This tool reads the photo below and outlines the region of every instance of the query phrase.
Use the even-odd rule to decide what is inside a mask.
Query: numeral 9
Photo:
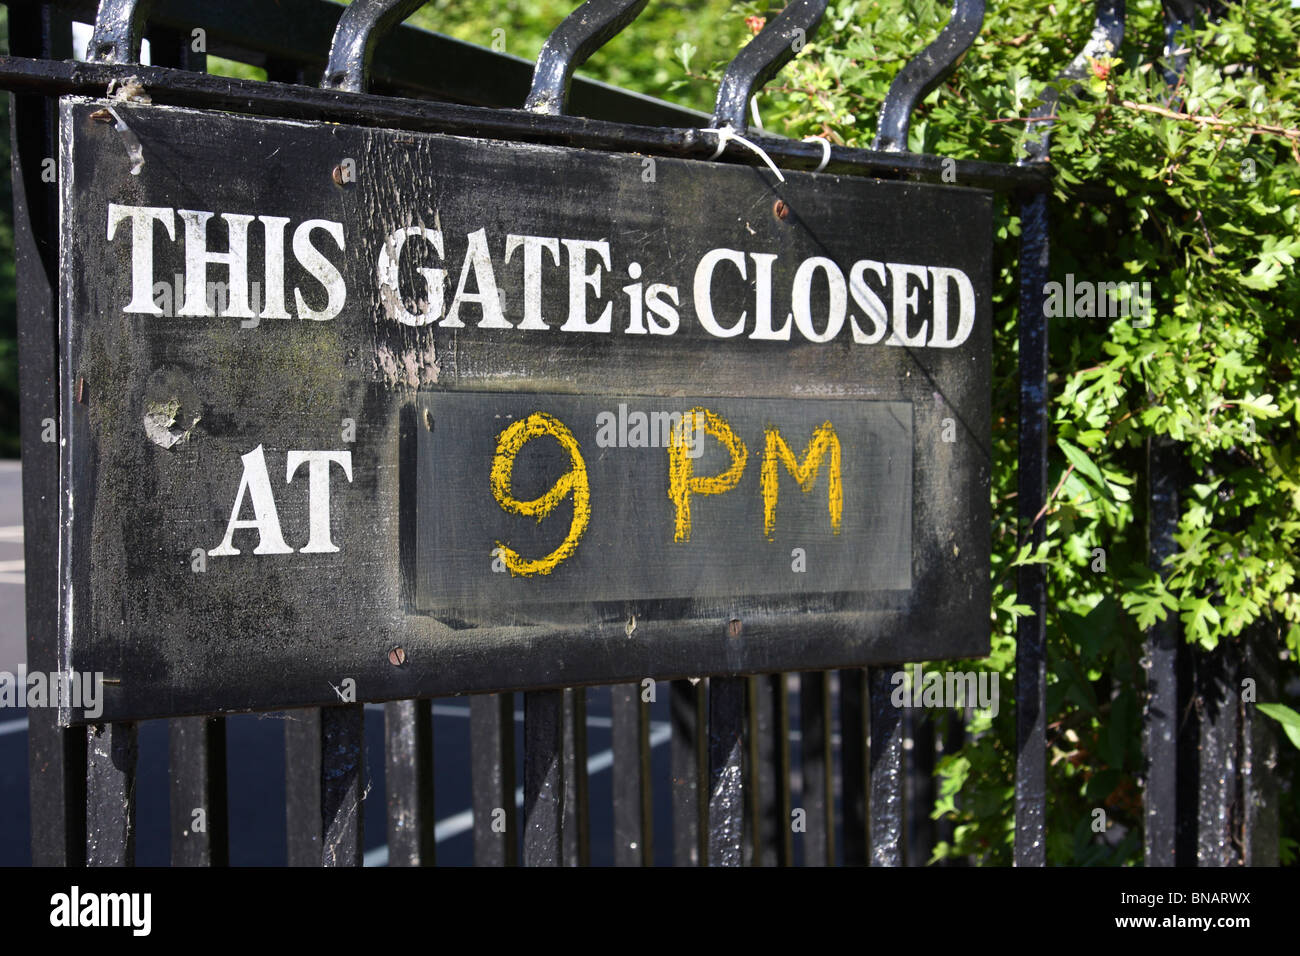
[[[558,565],[574,553],[589,523],[591,515],[589,478],[581,449],[572,432],[560,421],[545,413],[537,412],[507,427],[499,435],[490,475],[492,493],[499,506],[508,513],[533,517],[539,522],[553,512],[563,499],[571,494],[573,498],[573,516],[569,531],[563,542],[551,553],[536,559],[527,559],[498,540],[500,557],[512,574],[526,576],[551,573]],[[569,455],[571,466],[543,496],[530,501],[521,501],[514,497],[511,486],[514,463],[519,452],[528,441],[545,436],[553,437]]]

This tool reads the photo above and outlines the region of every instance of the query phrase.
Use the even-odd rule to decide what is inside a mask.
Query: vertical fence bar
[[[759,711],[760,701],[757,687],[758,677],[746,677],[745,725],[743,739],[745,750],[743,764],[748,774],[744,789],[745,808],[744,819],[743,866],[757,866],[762,865],[764,827],[767,821],[763,802],[764,794],[761,782],[763,771],[760,754],[763,744],[759,731]]]
[[[677,680],[671,683],[671,745],[673,832],[673,857],[675,866],[707,866],[707,804],[703,789],[708,778],[708,754],[706,740],[706,686],[704,681]]]
[[[1036,549],[1045,539],[1045,524],[1048,442],[1048,331],[1043,308],[1044,288],[1048,278],[1049,254],[1047,195],[1039,194],[1021,200],[1019,389],[1020,395],[1019,427],[1018,504],[1021,533]],[[1031,616],[1020,618],[1017,625],[1016,680],[1017,752],[1015,791],[1015,865],[1040,867],[1046,864],[1045,821],[1046,789],[1046,572],[1042,564],[1026,564],[1017,569],[1018,602],[1031,608]]]
[[[902,767],[902,722],[900,709],[893,706],[890,699],[893,687],[890,669],[870,668],[867,673],[870,714],[869,790],[870,862],[871,866],[902,866],[902,814],[903,792]]]
[[[152,65],[186,70],[194,72],[207,72],[207,58],[205,50],[195,50],[200,38],[191,33],[154,27],[147,30],[147,34],[150,44],[150,59]],[[202,46],[206,47],[205,37]]]
[[[1177,698],[1176,788],[1177,794],[1174,830],[1174,854],[1176,865],[1195,866],[1198,855],[1198,818],[1200,794],[1201,760],[1200,722],[1198,712],[1201,704],[1197,683],[1195,648],[1180,641],[1175,658]]]
[[[587,765],[587,721],[586,688],[569,688],[564,690],[563,727],[563,763],[562,774],[564,782],[563,818],[563,866],[587,866],[589,862],[589,807]]]
[[[361,704],[323,708],[321,712],[321,742],[322,866],[362,866],[364,851],[364,816],[361,809],[364,796],[364,710]]]
[[[932,716],[935,711],[909,709],[906,713],[906,739],[911,739],[911,747],[907,750],[908,788],[906,812],[907,842],[906,858],[910,866],[925,866],[932,854],[936,839],[934,822],[931,817],[935,799],[934,773],[936,750],[936,723]]]
[[[785,673],[759,675],[750,679],[749,733],[750,739],[749,752],[752,760],[750,809],[753,817],[753,864],[766,867],[791,866],[793,859],[792,802],[790,788],[789,704]]]
[[[561,866],[563,851],[564,786],[563,769],[563,727],[564,693],[561,689],[524,692],[524,801],[523,865],[528,866]]]
[[[1278,764],[1278,736],[1276,723],[1257,711],[1254,703],[1242,702],[1242,761],[1241,761],[1243,820],[1241,839],[1243,854],[1242,863],[1247,866],[1279,866],[1280,824]],[[1265,620],[1246,630],[1246,655],[1243,674],[1255,680],[1256,701],[1275,701],[1279,699],[1278,648],[1283,644],[1279,626]]]
[[[14,94],[9,97],[11,138],[21,437],[25,584],[26,660],[29,671],[53,672],[59,669],[58,622],[59,444],[42,440],[46,418],[58,422],[60,405],[58,363],[58,185],[42,181],[44,159],[58,156],[54,100],[33,94]],[[81,866],[86,860],[87,731],[83,728],[59,728],[56,708],[36,708],[28,713],[29,794],[32,864],[38,866]],[[13,56],[62,60],[72,56],[71,19],[49,2],[8,7],[9,49]]]
[[[229,828],[227,795],[226,726],[224,718],[199,716],[169,720],[169,760],[171,847],[172,866],[227,866],[229,862]]]
[[[1181,629],[1177,616],[1172,613],[1149,629],[1145,643],[1146,682],[1143,717],[1143,746],[1145,769],[1144,806],[1144,865],[1170,867],[1176,865],[1176,836],[1178,797],[1178,748],[1177,744],[1178,704],[1177,668]],[[1174,553],[1179,511],[1179,454],[1176,444],[1166,436],[1151,436],[1147,442],[1148,516],[1146,523],[1149,567],[1165,577],[1164,561]]]
[[[802,789],[801,799],[806,816],[806,830],[803,841],[803,861],[805,866],[826,866],[835,864],[834,843],[831,720],[831,704],[829,688],[829,671],[801,673],[800,682]]]
[[[1198,866],[1215,867],[1238,865],[1241,861],[1233,837],[1240,824],[1241,809],[1237,791],[1240,685],[1237,670],[1238,656],[1235,642],[1224,637],[1212,652],[1196,652],[1196,683],[1200,704],[1200,774],[1198,810]]]
[[[321,811],[320,788],[321,769],[320,740],[320,709],[309,709],[285,714],[286,820],[287,862],[290,867],[318,867],[321,861]]]
[[[471,771],[474,830],[475,863],[479,866],[514,866],[518,863],[515,788],[514,698],[512,694],[474,695],[470,700]]]
[[[136,723],[91,724],[85,730],[87,737],[86,824],[86,865],[91,866],[133,866],[135,861],[136,773],[138,758],[138,732]]]
[[[867,819],[867,748],[866,671],[862,669],[840,670],[840,716],[841,753],[843,861],[846,866],[863,866],[868,860]]]
[[[362,803],[364,792],[363,770],[364,710],[358,703],[288,713],[286,723],[286,826],[288,842],[288,862],[290,866],[361,866],[364,842]]]
[[[428,700],[403,700],[385,703],[385,784],[387,804],[387,830],[388,866],[432,866],[436,862],[432,708]]]
[[[612,743],[613,759],[612,773],[614,844],[614,861],[616,866],[647,866],[653,863],[653,830],[649,727],[650,717],[648,701],[643,701],[640,684],[623,684],[611,687]]]
[[[737,677],[714,677],[709,679],[709,759],[708,862],[709,866],[740,866],[743,862],[744,807],[743,778],[743,745],[745,714],[746,678]]]

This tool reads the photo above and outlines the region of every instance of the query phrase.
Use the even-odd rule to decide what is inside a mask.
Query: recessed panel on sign
[[[896,402],[740,399],[721,397],[583,396],[520,393],[431,393],[421,398],[418,418],[417,605],[421,610],[497,609],[554,602],[689,598],[741,599],[745,596],[905,590],[911,587],[912,406]]]

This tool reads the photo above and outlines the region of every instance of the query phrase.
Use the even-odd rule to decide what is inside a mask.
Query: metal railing
[[[13,91],[14,182],[20,326],[29,667],[57,670],[58,461],[40,441],[41,421],[58,410],[58,202],[39,183],[42,158],[56,154],[52,103],[61,94],[104,95],[110,82],[138,76],[156,103],[731,162],[754,158],[710,131],[727,126],[744,133],[748,100],[792,57],[792,31],[815,32],[826,0],[793,0],[727,67],[712,117],[574,76],[575,68],[644,9],[647,0],[591,0],[556,28],[534,64],[400,24],[420,0],[357,0],[346,9],[322,1],[101,0],[9,1],[11,55],[0,59],[0,86]],[[615,862],[648,864],[653,853],[652,802],[656,788],[671,788],[673,861],[681,866],[794,863],[790,677],[779,674],[671,682],[671,780],[652,781],[649,708],[634,684],[611,688]],[[890,670],[873,668],[798,675],[803,863],[924,864],[944,825],[930,820],[935,756],[961,743],[961,725],[901,711],[890,704]],[[479,864],[577,864],[589,859],[585,689],[525,690],[522,828],[508,811],[501,828],[485,825],[498,808],[515,808],[514,695],[479,695],[469,701],[475,857]],[[33,861],[38,864],[130,865],[134,855],[137,727],[128,723],[64,729],[50,710],[30,714]],[[1048,452],[1048,343],[1043,301],[1049,258],[1047,134],[1019,166],[959,160],[960,182],[1008,193],[1020,216],[1020,433],[1018,510],[1026,540],[1043,541]],[[1201,763],[1195,807],[1173,775],[1179,716],[1191,692],[1213,713],[1226,712],[1234,662],[1228,649],[1198,665],[1195,692],[1174,673],[1185,653],[1174,622],[1148,637],[1151,687],[1146,715],[1147,862],[1231,862],[1236,852],[1226,834],[1205,827],[1191,852],[1174,832],[1175,813],[1211,818],[1237,797]],[[302,711],[285,724],[289,864],[361,864],[365,783],[361,704]],[[951,20],[938,39],[901,70],[882,105],[875,149],[829,148],[760,134],[763,150],[781,168],[939,182],[942,159],[906,151],[910,117],[918,102],[950,73],[981,27],[983,0],[955,0]],[[1019,623],[1016,691],[1015,862],[1021,866],[1046,863],[1046,577],[1041,565],[1020,568],[1019,601],[1034,612]],[[171,720],[172,863],[216,866],[228,862],[225,719],[203,716]],[[384,704],[389,864],[434,863],[432,718],[429,700]],[[1170,552],[1177,519],[1176,449],[1153,441],[1149,468],[1152,563]],[[188,39],[195,26],[206,30],[208,52],[266,68],[268,84],[210,76]],[[1064,75],[1075,76],[1089,53],[1123,38],[1123,2],[1100,0],[1093,39]],[[1203,717],[1193,730],[1212,752],[1236,745],[1237,727]],[[94,22],[89,62],[72,62],[71,23]],[[1167,3],[1170,41],[1196,10],[1182,0]],[[188,806],[208,809],[207,832],[189,833]],[[145,37],[151,41],[153,66],[137,62]]]

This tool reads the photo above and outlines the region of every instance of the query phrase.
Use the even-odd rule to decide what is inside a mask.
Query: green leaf
[[[1257,709],[1261,712],[1282,724],[1284,730],[1288,738],[1296,748],[1300,750],[1300,713],[1280,703],[1257,703]]]
[[[1085,452],[1062,438],[1057,438],[1057,444],[1067,459],[1075,468],[1077,472],[1088,478],[1099,492],[1108,500],[1113,500],[1111,488],[1102,475],[1100,470],[1097,466]]]
[[[1213,647],[1214,643],[1210,633],[1211,625],[1217,625],[1220,621],[1219,613],[1206,598],[1194,598],[1183,604],[1183,610],[1180,615],[1189,635],[1195,638],[1204,646]]]

